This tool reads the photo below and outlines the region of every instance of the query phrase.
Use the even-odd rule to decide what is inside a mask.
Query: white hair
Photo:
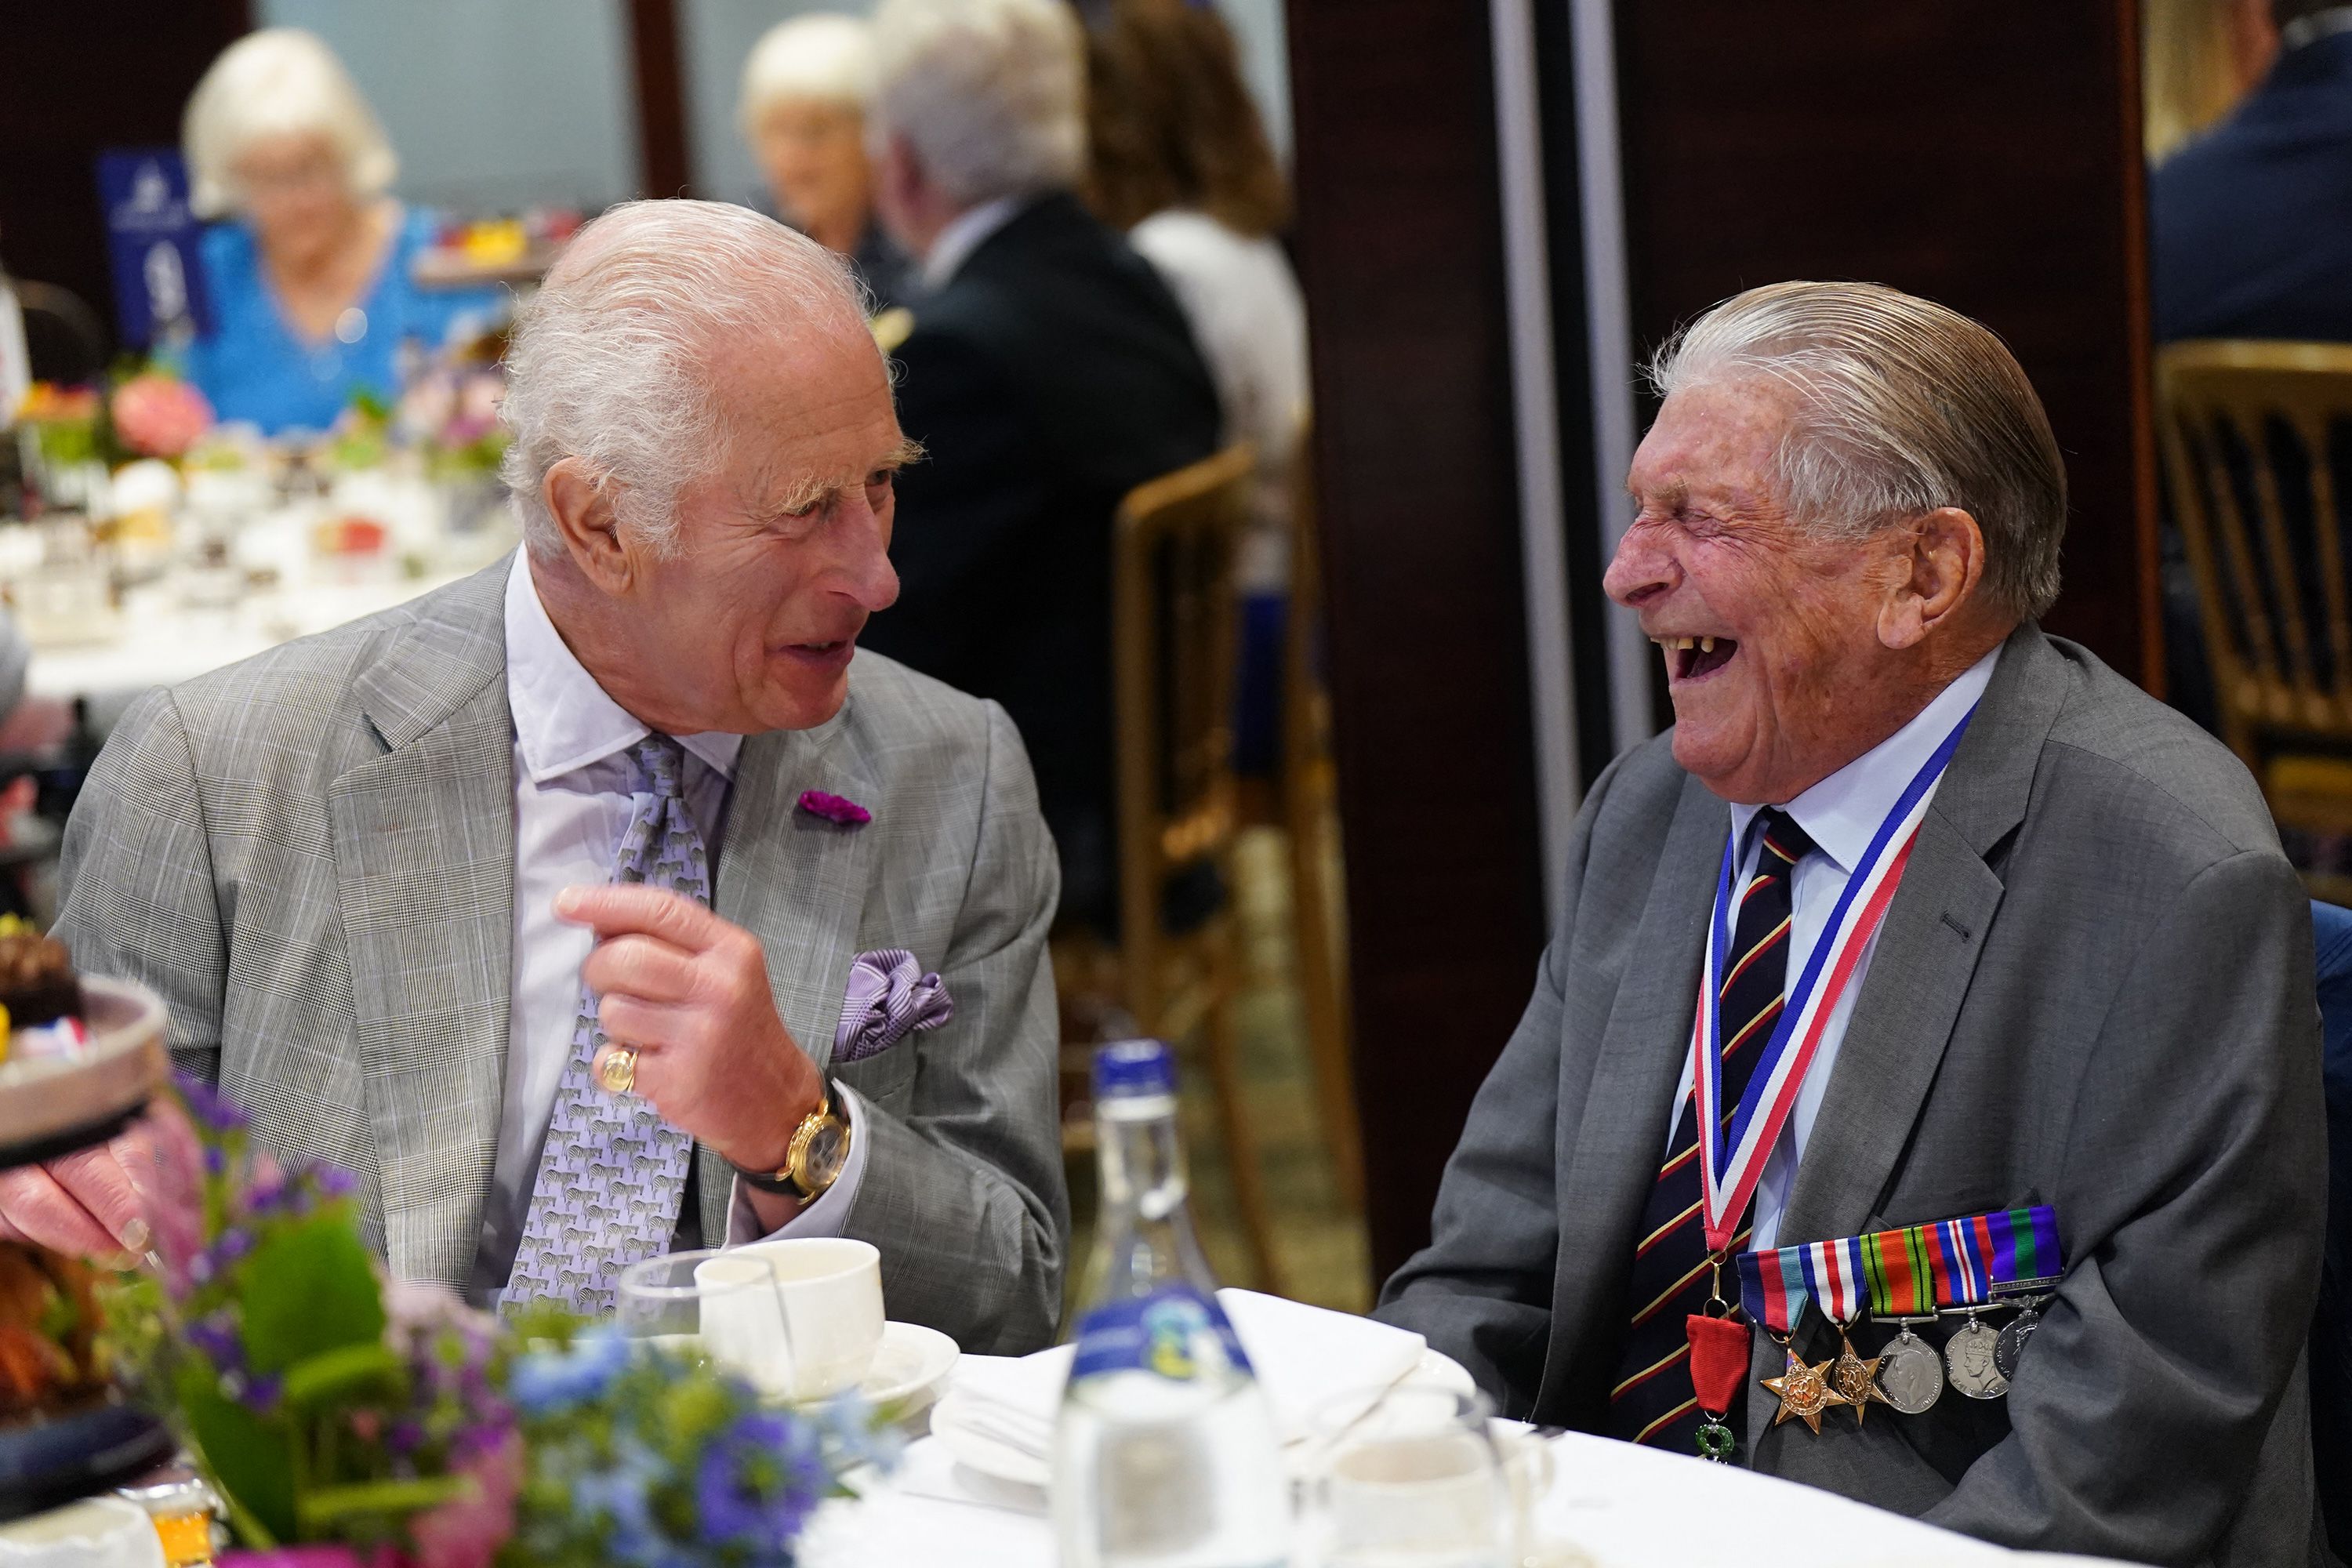
[[[863,112],[874,95],[876,74],[872,34],[865,20],[838,13],[810,13],[780,23],[761,37],[746,60],[741,81],[739,121],[746,134],[756,134],[761,119],[773,107],[792,101],[814,100]]]
[[[1992,599],[2022,619],[2043,615],[2057,597],[2067,505],[2065,465],[2042,406],[2022,368],[1992,331],[1950,309],[1878,284],[1797,281],[1758,287],[1717,305],[1662,344],[1648,365],[1649,381],[1662,400],[1680,387],[1723,377],[1753,376],[1778,383],[1797,399],[1789,431],[1775,454],[1781,500],[1794,518],[1828,538],[1854,539],[1948,506],[1970,512],[1985,538],[1984,587]]]
[[[1074,184],[1082,171],[1086,144],[1084,117],[1085,60],[1080,27],[1066,0],[884,0],[873,21],[878,81],[868,121],[869,142],[878,149],[894,134],[905,139],[942,192],[965,206]]]
[[[272,27],[253,32],[225,49],[207,69],[189,99],[183,119],[183,144],[191,176],[191,205],[200,216],[217,217],[236,208],[242,195],[235,170],[236,162],[253,142],[278,135],[323,136],[342,167],[347,186],[355,196],[371,197],[391,187],[398,164],[380,121],[331,49],[314,34],[297,27]]]
[[[747,208],[729,204],[668,198],[621,204],[583,228],[518,314],[507,356],[508,384],[499,416],[512,438],[500,469],[528,547],[541,557],[561,553],[562,539],[544,502],[545,478],[557,462],[575,458],[613,504],[615,521],[666,551],[676,547],[677,494],[727,466],[734,433],[727,402],[704,368],[714,344],[751,335],[846,331],[866,342],[864,301],[845,263],[822,245]]]

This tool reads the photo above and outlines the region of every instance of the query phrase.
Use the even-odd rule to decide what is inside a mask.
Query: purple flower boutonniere
[[[866,808],[845,797],[813,789],[803,792],[796,802],[801,810],[845,826],[860,826],[872,821],[872,815]]]

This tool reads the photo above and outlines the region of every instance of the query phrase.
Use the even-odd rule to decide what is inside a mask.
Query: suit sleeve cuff
[[[836,1082],[844,1114],[851,1133],[848,1164],[828,1190],[775,1232],[764,1232],[745,1187],[740,1177],[734,1181],[730,1196],[727,1245],[733,1246],[761,1239],[838,1236],[865,1174],[869,1151],[864,1110],[856,1092]]]

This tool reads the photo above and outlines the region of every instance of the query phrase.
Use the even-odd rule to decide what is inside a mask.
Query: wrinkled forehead
[[[728,468],[737,488],[747,495],[773,500],[810,486],[854,483],[877,468],[898,465],[902,443],[885,362],[861,324],[853,331],[752,335],[719,345],[709,359],[710,384],[730,443]]]
[[[1762,374],[1725,373],[1684,383],[1666,398],[1637,452],[1627,479],[1628,489],[1644,508],[1669,510],[1724,503],[1748,508],[1769,500],[1777,489],[1778,462],[1785,442],[1801,437],[1795,428],[1796,396],[1785,384]]]

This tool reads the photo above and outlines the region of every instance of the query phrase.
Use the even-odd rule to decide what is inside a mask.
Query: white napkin
[[[1315,1413],[1326,1404],[1351,1393],[1386,1389],[1414,1368],[1426,1347],[1422,1336],[1385,1323],[1230,1287],[1217,1292],[1272,1408],[1278,1433],[1286,1443],[1305,1435]],[[1051,1434],[1076,1349],[1066,1345],[1016,1359],[967,1356],[958,1367],[950,1394],[966,1418],[987,1426],[990,1436],[1042,1456],[1050,1450]]]

